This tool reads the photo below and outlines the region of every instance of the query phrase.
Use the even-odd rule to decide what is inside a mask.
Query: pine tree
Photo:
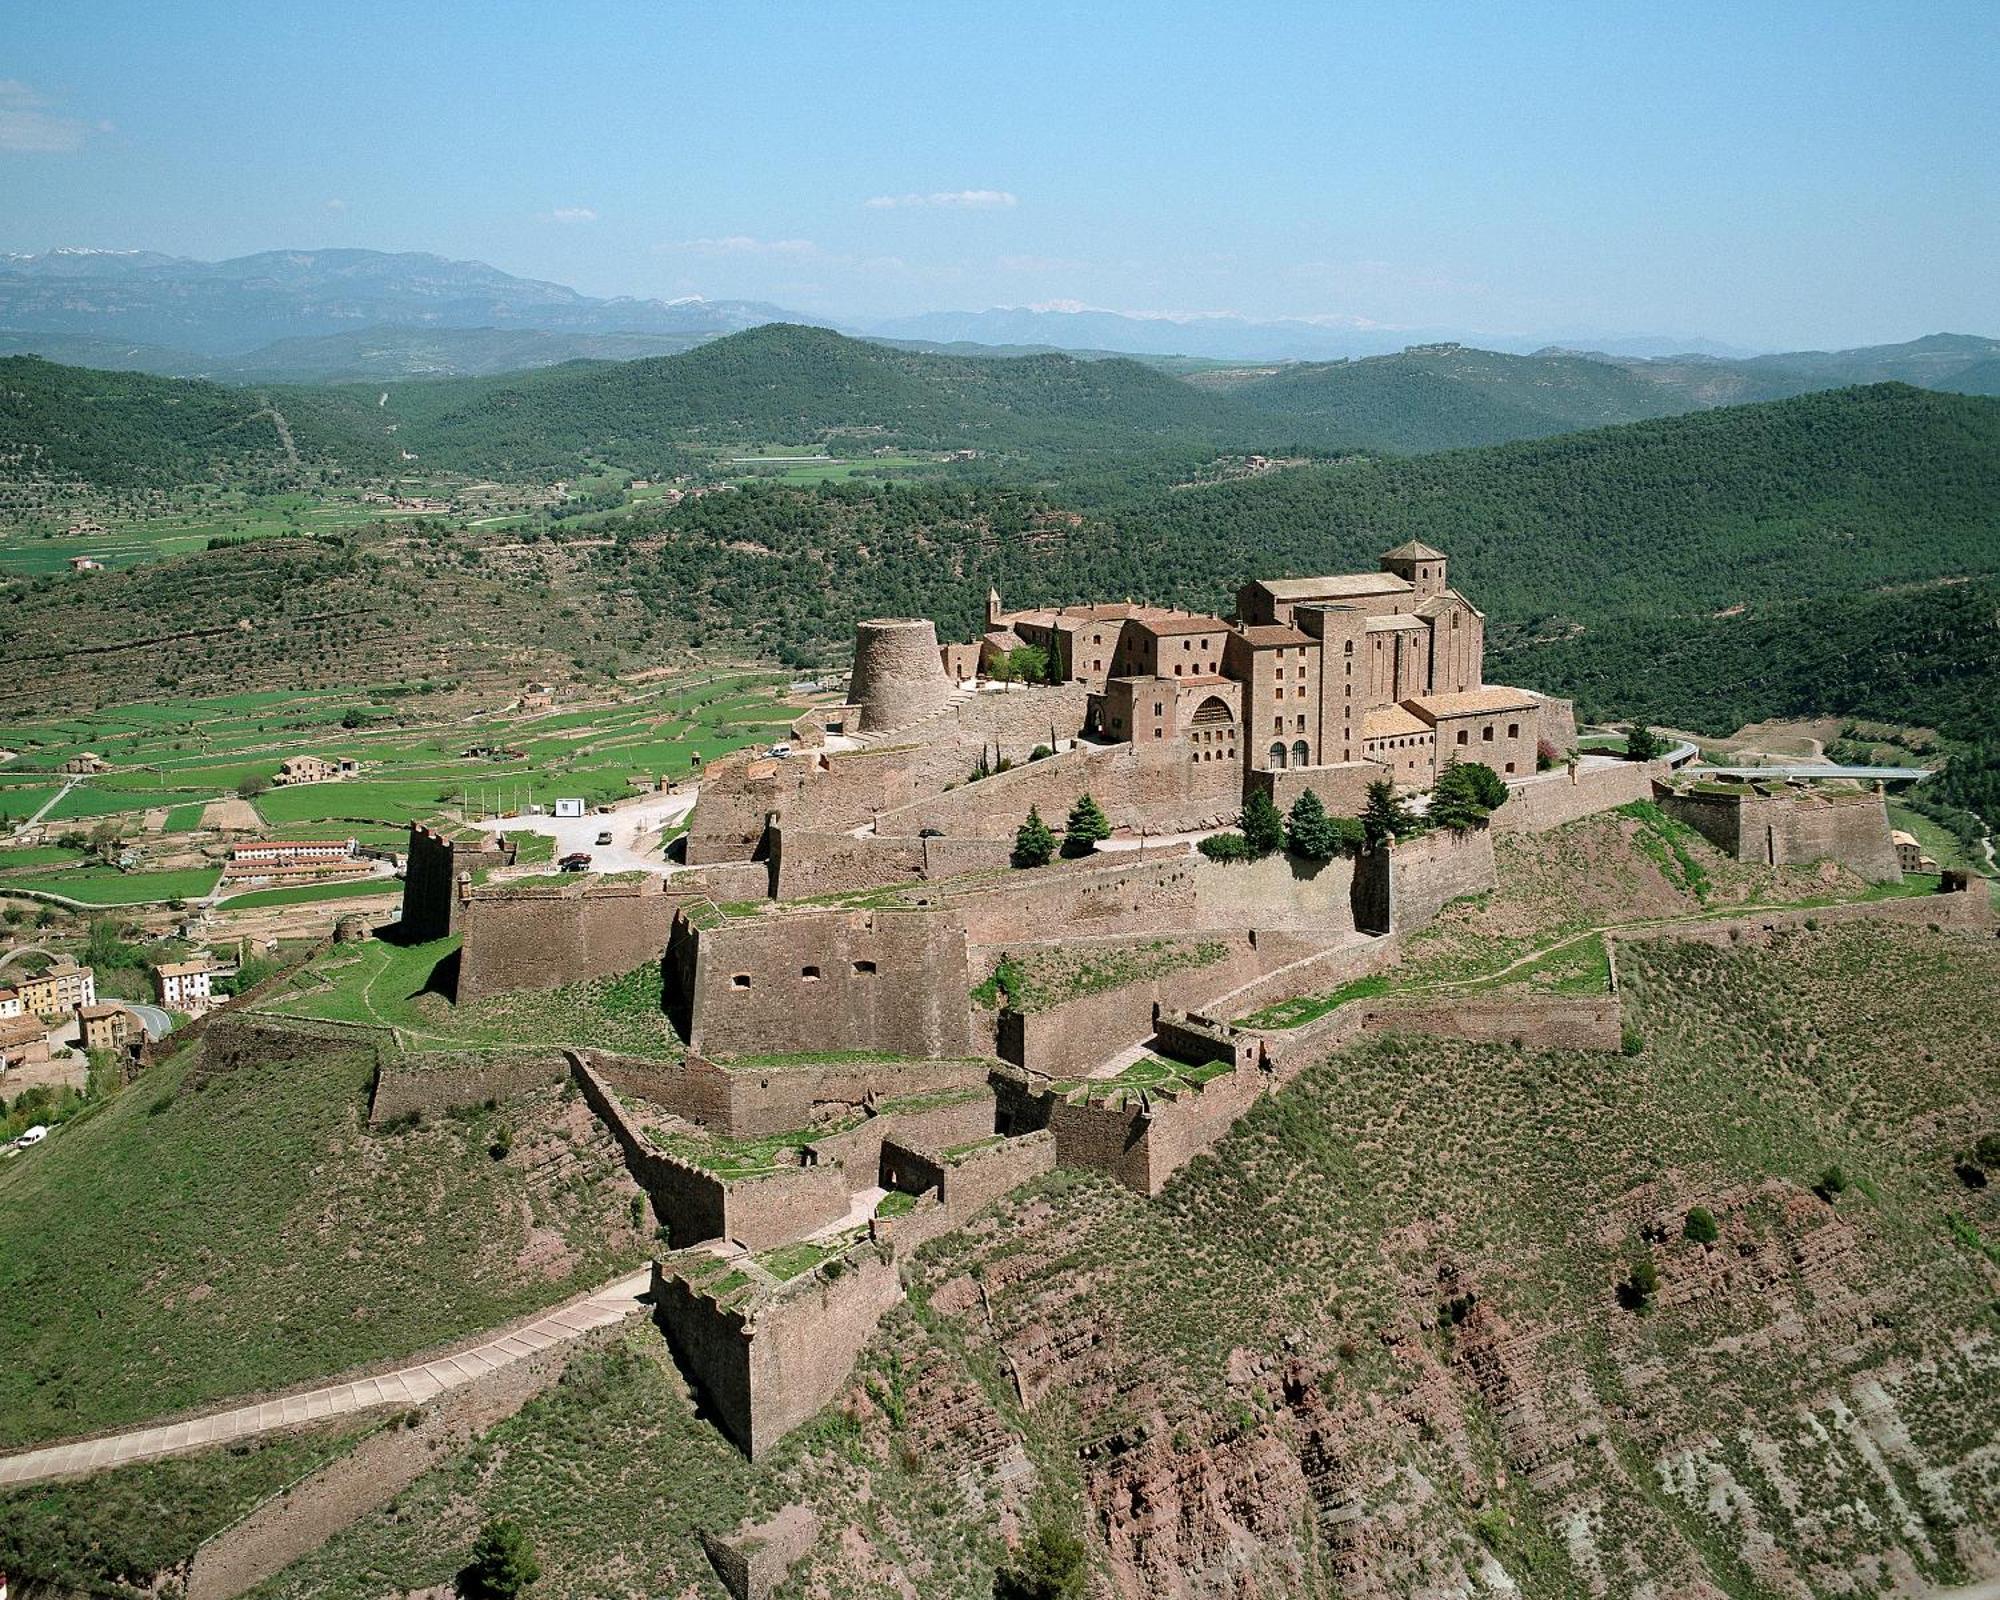
[[[1284,846],[1284,826],[1282,818],[1267,792],[1259,788],[1253,790],[1243,810],[1241,829],[1254,854],[1258,856],[1270,855]]]
[[[474,1548],[472,1561],[458,1573],[455,1586],[459,1600],[514,1600],[541,1577],[541,1567],[523,1531],[512,1521],[497,1520],[486,1523]]]
[[[1388,840],[1419,831],[1419,823],[1396,794],[1392,783],[1388,780],[1378,780],[1368,786],[1367,801],[1360,819],[1366,844],[1371,849],[1379,848]]]
[[[1286,823],[1286,846],[1292,854],[1311,860],[1325,861],[1338,852],[1339,838],[1332,819],[1315,791],[1308,787],[1291,806]]]
[[[1017,832],[1012,854],[1012,864],[1018,868],[1031,868],[1046,865],[1053,857],[1055,850],[1055,837],[1039,815],[1038,809],[1031,806],[1028,816]]]
[[[1636,761],[1649,761],[1657,759],[1663,752],[1664,744],[1648,726],[1634,723],[1626,735],[1626,753],[1629,758]]]
[[[1093,797],[1087,792],[1078,799],[1069,812],[1065,825],[1064,854],[1079,856],[1090,853],[1096,843],[1109,837],[1112,830],[1108,818]]]

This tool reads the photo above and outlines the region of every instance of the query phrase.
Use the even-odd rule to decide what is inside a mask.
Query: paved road
[[[199,1449],[263,1433],[381,1407],[416,1405],[527,1355],[621,1321],[637,1311],[650,1282],[650,1269],[613,1282],[478,1346],[379,1375],[343,1382],[263,1402],[88,1440],[48,1445],[0,1457],[0,1486],[73,1476]]]
[[[121,1001],[124,1005],[139,1017],[149,1038],[156,1040],[165,1036],[172,1028],[172,1018],[164,1009],[152,1004],[133,1001]]]

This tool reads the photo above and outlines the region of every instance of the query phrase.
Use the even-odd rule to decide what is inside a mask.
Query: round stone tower
[[[872,732],[901,728],[943,707],[953,690],[945,671],[933,623],[926,619],[875,619],[858,623],[849,698],[859,709],[859,731]]]

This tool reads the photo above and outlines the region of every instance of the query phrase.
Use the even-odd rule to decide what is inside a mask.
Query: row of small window
[[[877,973],[877,964],[871,960],[857,960],[852,963],[852,973],[862,976],[871,976]],[[817,982],[822,978],[821,968],[816,965],[805,965],[800,968],[800,982]],[[752,987],[751,974],[739,973],[731,977],[731,988],[739,990],[746,990]]]
[[[1219,760],[1232,762],[1235,758],[1235,750],[1230,748],[1216,750],[1208,749],[1198,749],[1191,752],[1190,763],[1196,763]]]
[[[1273,733],[1282,733],[1286,731],[1285,724],[1285,719],[1283,715],[1278,715],[1273,717]],[[1307,725],[1307,717],[1303,714],[1299,714],[1296,719],[1296,731],[1306,731]]]
[[[1489,724],[1484,726],[1481,732],[1482,742],[1492,742],[1495,737],[1495,725]],[[1511,740],[1520,737],[1518,723],[1508,723],[1505,737]],[[1469,730],[1461,728],[1457,731],[1456,742],[1460,745],[1467,745]]]

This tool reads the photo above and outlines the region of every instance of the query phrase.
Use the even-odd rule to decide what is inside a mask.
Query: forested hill
[[[338,418],[322,419],[309,408],[283,421],[270,394],[211,383],[57,365],[35,356],[0,357],[0,481],[46,480],[87,482],[111,488],[177,485],[308,463],[337,463],[365,471],[387,469],[397,458],[394,446],[377,430],[354,430]]]
[[[811,327],[775,324],[719,339],[677,356],[613,364],[575,364],[503,377],[407,383],[384,393],[377,387],[290,392],[300,401],[339,417],[342,426],[396,428],[399,441],[433,463],[495,474],[558,475],[591,455],[644,470],[676,446],[762,441],[973,450],[995,456],[1074,457],[1093,451],[1127,452],[1166,443],[1238,443],[1259,428],[1229,403],[1132,360],[1081,361],[1064,355],[970,359],[898,350]]]

